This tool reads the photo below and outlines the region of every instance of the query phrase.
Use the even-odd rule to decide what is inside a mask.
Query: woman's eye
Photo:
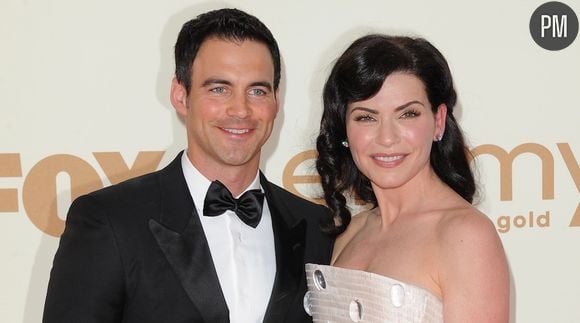
[[[375,120],[371,115],[357,115],[354,120],[357,121],[367,122]]]
[[[418,116],[421,114],[417,111],[413,110],[410,110],[406,111],[400,116],[405,119],[409,118],[413,118]]]

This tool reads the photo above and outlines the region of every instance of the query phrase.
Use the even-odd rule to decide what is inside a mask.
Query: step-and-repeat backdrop
[[[580,322],[580,203],[579,131],[580,119],[580,39],[573,40],[578,30],[579,0],[566,0],[562,6],[542,6],[545,1],[367,1],[262,1],[200,2],[192,0],[142,1],[2,0],[0,7],[0,322],[40,322],[51,264],[70,202],[79,195],[164,166],[185,146],[185,132],[167,98],[173,71],[172,47],[182,23],[203,11],[224,6],[237,7],[258,16],[270,27],[282,48],[284,73],[282,82],[283,104],[273,135],[264,150],[262,168],[271,180],[303,196],[314,198],[318,178],[313,168],[313,148],[321,113],[321,89],[335,58],[357,37],[370,32],[423,36],[436,45],[450,62],[459,96],[458,116],[473,150],[480,188],[478,207],[495,222],[509,259],[512,282],[512,322]]]

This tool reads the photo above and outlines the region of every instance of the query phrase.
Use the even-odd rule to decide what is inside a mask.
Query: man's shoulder
[[[157,187],[159,182],[158,177],[160,171],[156,171],[128,179],[119,183],[108,186],[90,193],[88,195],[98,199],[108,199],[112,197],[122,197],[126,198],[131,197],[137,197],[142,196],[145,192],[149,192]]]
[[[124,206],[126,207],[134,205],[147,205],[155,201],[161,197],[163,188],[169,186],[168,181],[173,186],[179,185],[179,179],[183,182],[182,186],[186,185],[184,180],[179,161],[180,153],[170,164],[161,169],[135,177],[126,180],[103,188],[90,193],[83,197],[104,205],[113,205],[119,207]]]
[[[90,196],[97,199],[112,199],[119,198],[127,200],[135,199],[138,200],[149,198],[152,194],[156,194],[161,188],[163,179],[166,178],[165,182],[170,181],[175,181],[180,178],[184,183],[183,175],[180,164],[181,152],[173,161],[166,166],[158,170],[134,177],[118,183],[100,189],[88,194]],[[173,183],[176,185],[179,183]]]
[[[330,217],[330,211],[326,206],[312,202],[268,181],[269,193],[273,199],[268,201],[268,203],[275,203],[274,207],[284,214],[288,215],[290,217],[286,217],[287,221],[294,221],[300,219],[307,221],[309,227],[319,233],[323,233],[320,229],[322,224],[327,222]]]
[[[327,210],[325,206],[315,203],[297,195],[271,182],[268,182],[269,188],[272,194],[278,199],[282,200],[286,203],[292,206],[296,206],[306,208],[311,208],[323,210]]]
[[[330,215],[329,210],[326,206],[315,203],[296,195],[283,188],[268,182],[270,194],[274,196],[274,202],[279,204],[275,205],[282,213],[291,214],[292,219],[302,221],[306,224],[306,253],[304,259],[305,263],[312,262],[312,263],[329,264],[334,237],[333,235],[325,233],[323,228],[330,219]]]

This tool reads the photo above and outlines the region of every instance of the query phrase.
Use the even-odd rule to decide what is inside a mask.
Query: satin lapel
[[[182,172],[181,163],[181,153],[177,158],[160,173],[159,179],[161,188],[163,204],[163,213],[158,221],[152,218],[149,222],[149,227],[163,253],[177,276],[187,294],[200,313],[205,322],[229,322],[229,314],[219,282],[205,235]]]
[[[275,194],[275,192],[261,173],[261,182],[271,213],[275,244],[277,270],[274,284],[268,307],[265,316],[264,322],[283,322],[294,299],[298,296],[303,297],[297,294],[302,284],[304,273],[304,251],[306,228],[306,222],[302,219],[298,219],[293,216],[285,201]]]

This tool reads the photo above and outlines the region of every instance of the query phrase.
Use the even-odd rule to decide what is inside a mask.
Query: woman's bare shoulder
[[[492,221],[485,214],[470,206],[449,210],[441,219],[437,229],[439,245],[438,262],[438,277],[442,292],[444,296],[445,316],[456,321],[485,322],[503,322],[509,313],[509,271],[505,254],[499,235]]]
[[[462,205],[444,210],[437,227],[437,231],[442,242],[455,242],[467,239],[471,240],[488,239],[497,240],[498,236],[497,231],[492,221],[483,213],[471,205]]]

